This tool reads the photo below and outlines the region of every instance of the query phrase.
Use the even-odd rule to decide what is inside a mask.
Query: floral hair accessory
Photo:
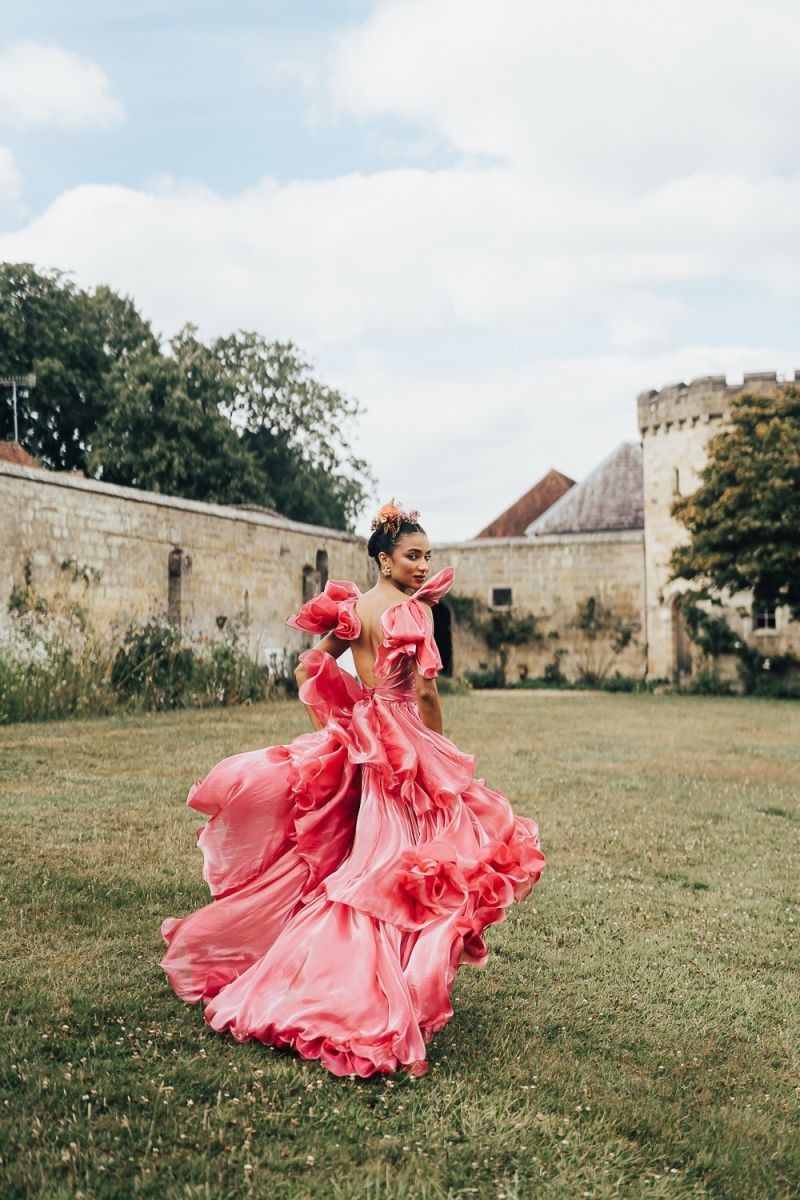
[[[382,526],[396,538],[403,522],[413,525],[419,524],[420,515],[417,510],[406,511],[393,500],[380,508],[370,524],[373,531]]]

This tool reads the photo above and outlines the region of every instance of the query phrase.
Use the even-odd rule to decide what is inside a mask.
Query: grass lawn
[[[427,1078],[332,1079],[319,1065],[214,1033],[173,994],[161,969],[160,920],[207,903],[194,836],[199,817],[183,805],[189,785],[226,754],[291,738],[305,727],[300,707],[286,702],[250,708],[11,727],[0,731],[0,935],[3,945],[0,1135],[0,1193],[5,1198],[313,1198],[399,1200],[469,1197],[797,1197],[800,1186],[798,999],[800,705],[764,700],[519,692],[450,697],[445,703],[446,732],[464,749],[478,752],[480,773],[540,823],[549,868],[529,900],[489,933],[490,963],[483,972],[463,967],[455,984],[455,1018],[432,1044]]]

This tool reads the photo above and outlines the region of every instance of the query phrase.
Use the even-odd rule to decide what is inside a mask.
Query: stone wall
[[[26,560],[30,563],[33,590],[48,599],[68,598],[82,602],[99,630],[168,610],[201,631],[213,631],[224,621],[239,621],[248,629],[251,646],[264,652],[282,647],[298,648],[303,636],[283,625],[285,617],[298,608],[306,594],[317,592],[326,557],[329,577],[352,579],[362,588],[370,586],[375,576],[363,539],[337,531],[300,524],[262,513],[202,503],[95,482],[75,475],[28,469],[0,462],[0,509],[3,535],[0,544],[0,620],[5,616],[11,591],[23,583]]]
[[[712,376],[641,394],[638,398],[638,418],[643,448],[646,581],[646,622],[648,655],[647,670],[649,678],[686,679],[693,673],[692,652],[674,602],[687,585],[682,581],[670,581],[669,559],[674,547],[688,540],[687,531],[669,515],[676,496],[691,494],[698,486],[700,473],[706,461],[708,442],[728,418],[732,399],[743,391],[762,393],[771,391],[778,383],[775,372],[745,375],[742,385],[728,385],[724,376]],[[749,595],[732,596],[725,612],[729,624],[741,637],[749,639],[765,654],[800,649],[800,624],[790,621],[787,609],[776,611],[776,629],[754,630]]]
[[[515,649],[509,677],[516,677],[524,668],[531,677],[540,676],[559,648],[567,652],[561,657],[561,669],[573,680],[593,658],[600,665],[610,664],[610,670],[641,679],[644,669],[644,566],[642,531],[543,536],[536,538],[483,539],[465,543],[437,544],[434,548],[434,570],[449,564],[457,569],[453,595],[472,596],[485,605],[492,605],[494,589],[511,588],[513,609],[534,614],[543,640]],[[592,596],[636,630],[630,643],[618,656],[610,652],[607,639],[591,647],[574,625],[578,606]],[[484,644],[456,622],[453,640],[453,674],[479,669],[493,661]]]

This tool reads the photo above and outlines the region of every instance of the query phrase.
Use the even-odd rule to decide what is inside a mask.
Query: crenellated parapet
[[[687,385],[683,382],[669,385],[659,390],[644,391],[637,398],[638,423],[642,436],[658,432],[669,432],[673,427],[684,428],[688,425],[723,420],[727,415],[732,399],[743,392],[767,393],[781,382],[775,371],[744,374],[742,383],[729,384],[723,374],[696,378]],[[794,372],[794,382],[800,382],[800,370]]]

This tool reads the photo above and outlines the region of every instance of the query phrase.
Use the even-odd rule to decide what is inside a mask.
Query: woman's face
[[[419,588],[429,573],[431,556],[430,544],[426,534],[419,532],[410,532],[402,535],[395,547],[391,557],[391,567],[392,579],[398,586],[415,590]]]

